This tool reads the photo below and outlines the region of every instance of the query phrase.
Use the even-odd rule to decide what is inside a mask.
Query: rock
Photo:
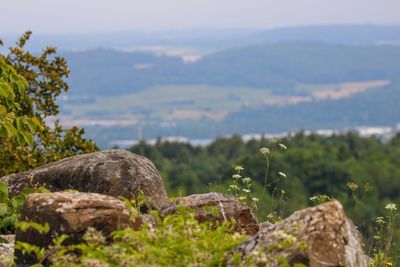
[[[280,266],[285,263],[289,263],[288,266],[292,266],[296,263],[301,263],[307,266],[314,267],[336,266],[351,267],[366,267],[368,259],[364,253],[360,234],[351,221],[346,217],[341,204],[336,201],[323,204],[322,205],[306,209],[296,212],[286,219],[282,221],[260,230],[259,233],[250,240],[245,242],[230,252],[227,258],[227,266],[244,266],[250,263],[256,266]],[[242,265],[235,262],[234,253],[236,257],[240,256],[247,264]]]
[[[241,203],[235,197],[217,193],[208,193],[206,194],[197,194],[178,198],[172,202],[165,205],[162,209],[162,214],[172,214],[176,213],[178,207],[182,206],[194,209],[197,214],[196,218],[200,223],[208,221],[215,222],[221,222],[234,219],[236,222],[236,227],[235,231],[245,231],[246,234],[251,235],[255,235],[258,231],[259,227],[256,218],[251,211],[249,207]],[[218,209],[218,217],[216,217],[212,210],[212,206]]]
[[[267,222],[263,222],[259,224],[260,229],[269,227],[273,225],[271,222],[265,221]]]
[[[11,266],[12,261],[13,263],[14,247],[15,235],[0,235],[0,267],[4,267]]]
[[[46,188],[54,192],[71,189],[83,192],[93,192],[117,197],[122,196],[130,199],[142,193],[148,201],[142,211],[146,209],[151,208],[159,210],[166,202],[167,198],[165,187],[161,178],[153,163],[148,159],[124,150],[117,149],[74,156],[24,172],[3,177],[0,180],[4,182],[8,185],[11,197],[17,194],[24,188],[34,185],[45,185]]]
[[[25,232],[17,229],[16,236],[16,241],[20,241],[46,248],[52,244],[52,239],[65,233],[70,237],[62,244],[75,244],[81,242],[84,234],[90,226],[103,233],[105,237],[109,237],[111,232],[129,227],[136,229],[140,228],[143,222],[140,218],[134,221],[130,220],[130,213],[127,209],[124,202],[118,199],[109,196],[92,193],[66,192],[61,192],[57,193],[37,193],[29,195],[26,200],[21,212],[20,221],[34,222],[43,225],[48,222],[51,230],[47,233],[41,233],[31,228]],[[17,259],[16,264],[33,264],[37,260],[33,255],[22,255],[21,251],[15,249],[15,255]]]

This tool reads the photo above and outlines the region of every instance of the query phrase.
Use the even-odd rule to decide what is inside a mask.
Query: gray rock
[[[259,227],[256,218],[249,207],[245,205],[232,196],[222,194],[213,192],[214,193],[198,194],[178,198],[172,202],[165,205],[162,209],[162,214],[173,214],[177,212],[177,208],[183,206],[192,209],[197,213],[196,218],[200,223],[209,221],[214,222],[221,222],[229,220],[235,220],[236,224],[235,231],[243,231],[248,235],[255,235],[258,231]],[[219,211],[217,217],[212,209],[215,208]]]
[[[146,205],[142,210],[150,208],[159,210],[166,202],[167,196],[164,184],[160,176],[153,163],[148,159],[124,150],[110,150],[102,152],[98,152],[74,156],[24,172],[2,177],[0,180],[6,183],[9,187],[11,197],[17,194],[25,187],[32,187],[32,185],[43,185],[51,191],[62,191],[67,189],[71,189],[83,192],[93,192],[117,197],[122,196],[131,199],[143,194],[147,200]]]
[[[309,208],[296,212],[286,219],[282,221],[261,229],[256,236],[240,245],[232,251],[227,258],[227,266],[279,266],[287,262],[291,266],[296,263],[301,263],[307,266],[316,267],[341,266],[346,267],[367,267],[368,257],[364,254],[361,237],[358,231],[351,221],[346,217],[341,204],[337,200],[314,207]],[[233,260],[235,255],[239,256],[246,264],[239,264]]]
[[[0,267],[4,267],[11,266],[11,264],[13,261],[14,251],[14,247],[15,235],[0,235],[0,239],[3,240],[7,241],[3,243],[0,242]]]
[[[273,223],[266,221],[259,224],[260,229],[269,227],[273,225]]]

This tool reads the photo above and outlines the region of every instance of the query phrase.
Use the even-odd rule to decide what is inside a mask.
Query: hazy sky
[[[148,31],[165,30],[177,30],[197,28],[266,28],[288,26],[318,24],[348,24],[352,23],[363,24],[400,24],[400,0],[112,0],[108,1],[102,0],[0,0],[0,33],[19,33],[27,29],[31,29],[37,33],[67,33],[110,32],[132,30]]]

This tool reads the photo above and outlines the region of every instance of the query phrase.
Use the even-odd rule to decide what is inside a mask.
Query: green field
[[[367,81],[351,82],[334,84],[318,85],[310,85],[300,84],[295,87],[295,92],[302,93],[307,93],[311,95],[315,98],[319,100],[329,98],[334,99],[338,99],[347,97],[353,94],[360,93],[367,91],[367,90],[381,88],[390,84],[390,80],[370,80],[372,81]]]
[[[122,96],[110,97],[97,97],[95,103],[74,105],[66,105],[65,109],[69,111],[74,118],[82,118],[94,113],[103,113],[112,116],[125,115],[129,114],[143,118],[176,119],[195,119],[202,115],[216,119],[223,118],[223,115],[250,105],[257,105],[271,103],[276,103],[283,100],[283,97],[272,96],[269,90],[245,88],[220,87],[216,86],[189,85],[184,85],[180,86],[157,86],[138,93],[130,94]]]
[[[150,120],[164,121],[193,120],[200,119],[204,117],[214,120],[223,120],[229,113],[248,108],[265,105],[278,106],[285,106],[305,102],[318,101],[328,99],[339,99],[348,97],[354,94],[361,93],[371,89],[381,88],[389,84],[389,80],[378,80],[376,81],[368,81],[321,85],[297,85],[295,90],[299,95],[280,96],[272,94],[271,89],[259,89],[240,87],[232,87],[197,85],[183,85],[157,86],[139,92],[121,96],[107,97],[97,97],[93,103],[77,104],[65,104],[64,108],[69,114],[68,119],[73,120],[89,119],[94,121],[103,119],[112,120],[122,120],[128,118],[133,122],[144,122]]]

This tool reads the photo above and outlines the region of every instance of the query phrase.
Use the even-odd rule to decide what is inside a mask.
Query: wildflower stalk
[[[391,246],[392,246],[393,232],[394,231],[395,219],[397,215],[395,212],[397,209],[397,208],[396,204],[392,203],[390,203],[385,206],[385,207],[389,212],[388,218],[387,231],[388,231],[387,235],[387,239],[386,241],[384,254],[385,256],[384,260],[386,261],[389,258]]]
[[[267,187],[269,187],[268,183],[267,185],[268,180],[268,176],[270,164],[270,158],[268,157],[266,158],[267,162],[266,169],[264,180],[264,185],[263,194],[265,194]]]

